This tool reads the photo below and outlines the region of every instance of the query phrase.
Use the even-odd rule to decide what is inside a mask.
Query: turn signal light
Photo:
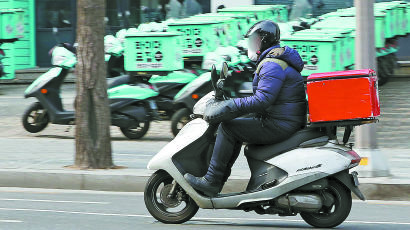
[[[41,89],[41,93],[43,94],[47,94],[48,92],[48,90],[46,89]]]
[[[192,94],[192,98],[196,100],[197,99],[199,99],[199,96],[196,94]]]

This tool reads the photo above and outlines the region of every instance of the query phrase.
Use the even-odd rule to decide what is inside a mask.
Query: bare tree
[[[114,168],[111,152],[110,131],[110,111],[107,96],[106,69],[104,59],[104,30],[105,0],[77,0],[77,39],[78,45],[77,52],[78,62],[76,67],[77,83],[76,112],[76,130],[75,134],[76,142],[75,166],[83,169],[90,168]]]

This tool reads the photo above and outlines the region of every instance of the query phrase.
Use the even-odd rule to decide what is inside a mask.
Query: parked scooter
[[[357,172],[349,173],[349,169],[356,167],[362,159],[351,148],[341,145],[333,135],[328,135],[320,129],[310,128],[305,128],[297,132],[288,139],[280,143],[269,145],[247,145],[245,152],[251,172],[251,177],[245,191],[236,193],[221,194],[211,197],[194,190],[185,179],[184,174],[189,173],[195,176],[202,176],[207,172],[215,141],[215,135],[218,125],[209,124],[203,118],[206,105],[210,100],[222,100],[226,97],[221,89],[215,67],[211,74],[214,91],[201,99],[195,106],[193,111],[196,119],[188,123],[173,140],[151,159],[148,165],[148,169],[157,170],[149,179],[146,185],[144,195],[145,205],[152,216],[163,223],[178,224],[190,220],[196,213],[199,207],[205,209],[225,209],[249,211],[254,211],[258,214],[278,214],[282,216],[293,216],[299,214],[309,224],[316,227],[328,228],[337,226],[345,220],[350,212],[352,204],[351,191],[362,200],[366,199],[358,188]],[[221,79],[226,79],[227,67],[226,63],[221,73]]]
[[[25,98],[32,97],[38,98],[38,102],[33,103],[23,114],[23,126],[28,132],[35,133],[42,131],[49,123],[67,125],[75,124],[75,111],[68,111],[63,108],[62,100],[60,96],[61,87],[70,69],[74,67],[76,63],[76,58],[73,52],[69,51],[67,44],[62,44],[53,48],[52,53],[52,64],[55,66],[35,80],[26,90],[24,94]],[[122,84],[114,85],[108,91],[108,97],[110,101],[111,117],[111,124],[119,127],[124,135],[131,139],[138,139],[145,135],[149,128],[150,122],[154,116],[156,109],[155,102],[151,99],[159,94],[149,86],[139,85],[126,85]]]
[[[1,47],[0,50],[0,78],[5,77],[7,73],[4,70],[3,59],[7,58],[6,57],[6,55],[3,49]],[[17,39],[19,38],[13,38],[11,39],[0,39],[0,48],[3,44],[4,43],[13,43],[19,40]]]
[[[246,55],[246,51],[232,47],[223,47],[216,52],[208,53],[205,57],[202,65],[202,69],[207,69],[211,70],[212,65],[229,61],[228,67],[232,76],[225,81],[224,88],[225,92],[231,97],[242,97],[251,96],[253,92],[252,87],[253,74],[255,70],[255,66]],[[184,87],[174,96],[173,106],[176,111],[171,118],[171,130],[175,137],[185,124],[191,120],[190,115],[192,113],[195,103],[208,93],[212,91],[211,78],[210,72],[208,72],[203,74]]]

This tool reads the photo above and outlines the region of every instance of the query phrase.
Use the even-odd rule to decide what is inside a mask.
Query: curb
[[[145,172],[138,175],[134,173],[125,174],[118,171],[112,173],[107,171],[93,171],[79,172],[77,171],[67,172],[44,170],[33,170],[21,171],[5,170],[0,172],[0,187],[12,187],[35,188],[84,190],[110,191],[125,192],[143,192],[147,181],[150,175]],[[369,178],[358,179],[363,181],[359,187],[368,200],[401,200],[410,201],[410,185],[409,180],[390,180],[386,178],[382,179],[383,183],[380,183],[377,179]],[[224,187],[223,192],[228,193],[233,192],[244,191],[249,180],[245,179],[234,178],[229,180]]]

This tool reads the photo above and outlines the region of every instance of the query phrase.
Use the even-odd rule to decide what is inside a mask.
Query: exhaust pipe
[[[275,203],[279,208],[286,209],[291,211],[306,212],[317,212],[322,208],[323,204],[322,200],[320,196],[315,194],[289,194],[281,196],[277,199],[276,199]]]

